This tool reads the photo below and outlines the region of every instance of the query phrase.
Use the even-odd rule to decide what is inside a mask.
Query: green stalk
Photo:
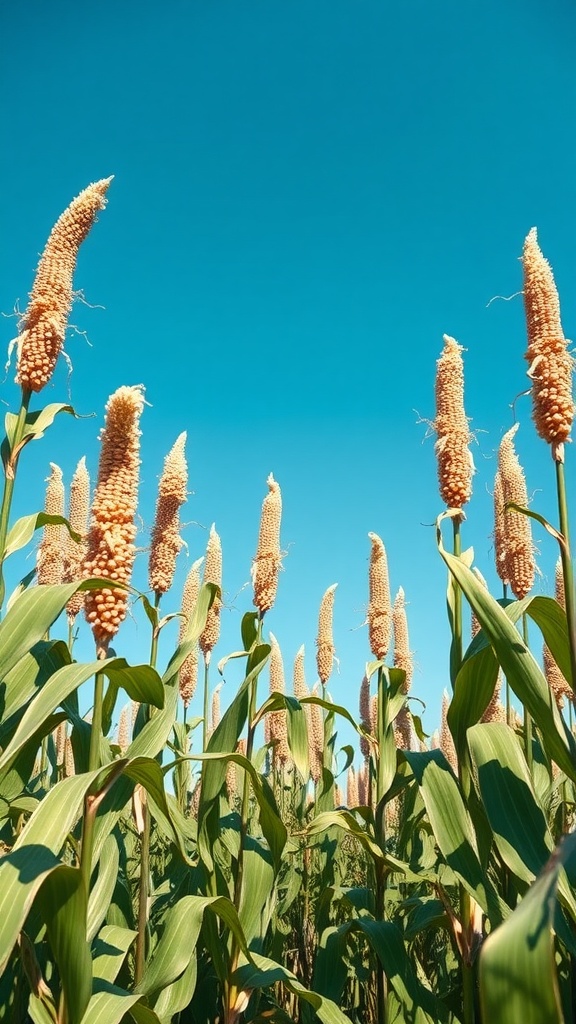
[[[97,672],[95,677],[94,700],[90,737],[89,760],[88,770],[92,771],[100,766],[100,742],[102,730],[102,719],[104,688],[104,674],[101,672]]]
[[[453,580],[452,587],[454,600],[452,630],[452,637],[450,651],[450,677],[453,688],[462,663],[463,650],[462,633],[462,594],[459,586]],[[452,519],[453,527],[453,554],[459,558],[461,551],[460,517],[456,516]]]
[[[209,662],[205,654],[204,659],[204,682],[203,705],[203,728],[202,732],[203,738],[203,752],[206,752],[208,737],[209,705]]]
[[[565,603],[568,631],[571,672],[571,683],[573,690],[576,685],[576,617],[573,567],[570,548],[570,535],[566,487],[563,461],[555,461],[560,532],[563,536],[564,542],[560,547],[563,575]]]
[[[134,981],[136,986],[142,980],[145,968],[146,936],[148,921],[148,904],[150,892],[150,857],[151,817],[147,798],[142,808],[143,816],[143,828],[140,849],[140,869],[138,899],[137,932],[135,956],[135,966]],[[158,611],[160,599],[160,593],[156,591],[155,596],[154,607],[156,611],[156,623],[153,627],[152,632],[149,662],[152,668],[156,667],[158,644]],[[151,713],[149,706],[146,710]]]
[[[376,798],[375,837],[384,854],[386,847],[386,831],[385,814],[386,804],[384,798],[384,759],[382,755],[386,730],[388,693],[383,669],[379,668],[378,673],[378,743],[379,754],[377,769]],[[385,904],[386,888],[388,871],[382,862],[378,861],[375,865],[376,882],[375,901],[375,908],[376,920],[385,921]],[[377,1018],[378,1024],[387,1024],[387,987],[385,974],[381,967],[377,964]]]
[[[526,758],[529,771],[532,776],[533,771],[533,751],[532,747],[533,729],[532,719],[526,707],[524,707],[524,738]],[[527,616],[525,613],[522,618],[523,620],[523,641],[528,648],[528,625]]]
[[[5,585],[3,571],[4,554],[15,482],[17,468],[19,457],[19,449],[24,433],[29,404],[32,392],[23,388],[21,404],[14,432],[9,463],[5,470],[4,492],[0,509],[0,611],[3,605],[5,594]]]

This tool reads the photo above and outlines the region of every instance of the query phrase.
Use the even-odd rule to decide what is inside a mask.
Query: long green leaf
[[[92,961],[86,935],[86,918],[87,902],[85,886],[80,869],[62,864],[48,875],[39,890],[36,902],[47,928],[49,943],[59,970],[61,986],[66,1006],[68,1024],[79,1024],[90,1000],[92,989]]]

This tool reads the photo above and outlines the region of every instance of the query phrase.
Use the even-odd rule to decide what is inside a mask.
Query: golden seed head
[[[155,518],[152,534],[149,565],[149,582],[151,590],[156,594],[162,594],[168,591],[173,581],[177,555],[183,543],[179,533],[180,527],[179,511],[187,496],[188,471],[184,450],[186,439],[186,432],[182,432],[165,459],[164,465],[159,484]]]
[[[474,465],[469,447],[472,437],[464,407],[464,373],[461,353],[463,349],[454,338],[444,334],[444,350],[437,362],[435,391],[436,395],[436,416],[433,426],[437,436],[435,447],[437,458],[440,496],[448,508],[460,508],[468,502],[471,496]]]
[[[505,571],[513,593],[519,599],[525,597],[533,587],[535,572],[535,563],[530,518],[512,509],[505,508],[504,515],[505,538],[504,543]],[[499,447],[498,464],[504,502],[504,507],[509,501],[526,508],[528,500],[525,478],[514,447],[514,437],[519,424],[515,424],[511,429],[504,434]]]
[[[471,633],[472,637],[476,636],[481,627],[474,611],[472,609],[471,618]],[[488,585],[483,575],[477,567],[473,567],[472,571],[481,585],[486,590],[488,590]]]
[[[304,665],[305,648],[303,644],[299,649],[295,657],[293,669],[293,692],[295,697],[299,700],[309,695],[308,687],[306,683]]]
[[[379,702],[377,692],[370,699],[370,731],[373,737],[378,737]]]
[[[117,743],[123,756],[130,743],[130,736],[132,725],[132,704],[129,702],[123,706],[120,714],[118,728],[118,732]]]
[[[573,701],[574,697],[572,689],[559,668],[551,652],[545,643],[543,646],[543,660],[544,674],[555,699],[557,705],[560,710],[563,708],[565,700]]]
[[[353,808],[358,807],[360,803],[359,799],[358,778],[353,766],[350,766],[347,773],[347,781],[346,804],[348,808]]]
[[[555,598],[559,605],[565,610],[566,605],[565,598],[564,575],[562,562],[560,556],[557,560],[555,567]]]
[[[358,796],[359,806],[367,806],[368,802],[369,786],[369,766],[365,762],[359,770],[357,775],[358,789]]]
[[[375,658],[382,660],[386,657],[389,648],[391,627],[391,603],[387,559],[384,545],[380,537],[374,533],[368,533],[372,545],[371,550],[369,573],[369,591],[368,620],[370,649]]]
[[[56,765],[61,766],[64,764],[65,758],[66,732],[67,730],[65,721],[61,722],[53,733],[56,751]]]
[[[66,737],[65,745],[64,766],[64,774],[67,779],[75,775],[75,764],[72,743],[70,737]]]
[[[273,606],[277,590],[279,572],[281,567],[280,533],[282,506],[281,491],[271,472],[266,482],[270,490],[263,500],[257,550],[253,563],[251,572],[254,591],[253,603],[262,615]]]
[[[190,620],[195,608],[200,586],[200,567],[204,559],[201,557],[193,563],[188,573],[184,586],[181,607],[182,616],[180,620],[179,635],[179,644],[184,641]],[[180,669],[179,678],[180,695],[186,708],[192,699],[196,690],[198,674],[198,644],[194,648],[184,661]]]
[[[394,650],[393,663],[395,668],[402,669],[405,673],[405,679],[402,689],[405,694],[409,691],[413,673],[413,656],[409,646],[408,627],[405,604],[405,597],[403,589],[399,588],[395,598],[392,613],[392,618],[394,637]]]
[[[360,686],[359,702],[360,724],[371,732],[370,709],[370,681],[366,672]],[[365,760],[368,760],[370,755],[370,746],[365,737],[360,735],[360,749]]]
[[[72,284],[79,247],[89,233],[97,213],[106,205],[105,195],[112,178],[107,178],[91,184],[76,197],[60,217],[52,229],[38,266],[27,308],[19,323],[17,372],[16,381],[25,389],[38,393],[51,378],[58,357],[62,349],[73,297]]]
[[[305,706],[308,710],[309,762],[311,775],[316,785],[322,776],[324,741],[324,724],[322,708],[316,704],[310,704]],[[317,689],[315,686],[313,692]]]
[[[83,574],[83,567],[86,555],[90,498],[90,479],[86,465],[85,456],[79,462],[73,475],[70,487],[69,512],[68,517],[72,530],[81,536],[79,541],[74,541],[66,530],[65,537],[64,582],[73,582],[81,579]],[[84,606],[85,598],[85,592],[81,591],[74,594],[66,606],[68,620],[71,625],[75,618]]]
[[[212,698],[211,711],[211,723],[210,732],[213,733],[220,723],[221,718],[220,699],[220,691],[222,684],[220,683],[214,690]]]
[[[495,560],[497,573],[503,584],[507,586],[510,582],[507,572],[506,547],[507,529],[503,483],[500,471],[498,469],[495,475],[493,499],[494,509],[494,530],[493,534],[495,554]]]
[[[206,549],[203,579],[203,583],[212,583],[221,588],[222,584],[222,551],[220,538],[215,529],[215,524],[212,524]],[[220,629],[220,619],[221,601],[219,597],[215,597],[214,601],[209,611],[204,629],[200,637],[199,645],[206,661],[209,661],[211,652],[219,639]]]
[[[333,584],[326,590],[321,601],[319,614],[318,633],[316,642],[317,648],[317,655],[316,655],[318,674],[321,683],[325,685],[331,673],[334,657],[333,620],[334,595],[337,584]]]
[[[281,711],[273,712],[266,716],[266,720],[269,721],[269,740],[276,743],[273,752],[274,761],[286,765],[290,760],[290,754],[288,743],[286,711]],[[271,651],[270,656],[270,694],[277,693],[285,693],[285,679],[283,663],[280,647],[275,636],[270,632]]]
[[[396,717],[394,723],[394,731],[396,744],[397,748],[409,751],[413,749],[413,725],[410,713],[406,705],[401,708]]]
[[[36,569],[38,584],[43,585],[61,584],[63,578],[65,542],[64,529],[63,525],[46,525],[43,530],[43,537],[38,549]],[[45,511],[47,515],[64,516],[64,488],[61,469],[55,463],[50,463],[51,472],[48,478],[45,499]]]
[[[505,724],[507,719],[506,710],[502,704],[501,699],[501,684],[499,678],[490,701],[482,716],[481,720],[483,723],[498,722]]]
[[[450,704],[450,700],[446,691],[443,691],[442,703],[441,722],[439,740],[439,746],[446,759],[456,775],[458,775],[458,762],[456,750],[453,738],[447,722],[447,715]]]
[[[569,439],[574,413],[574,405],[572,389],[573,358],[569,353],[561,322],[559,299],[551,267],[543,255],[538,244],[536,228],[532,228],[526,237],[522,257],[524,276],[524,299],[527,327],[528,347],[525,355],[529,364],[528,375],[532,381],[533,417],[539,436],[548,443],[558,445]]]
[[[134,542],[136,534],[135,518],[137,503],[140,457],[140,437],[139,422],[144,403],[143,386],[122,386],[110,396],[106,408],[105,425],[100,435],[101,447],[97,483],[92,503],[87,553],[84,565],[84,577],[105,577],[123,584],[129,584],[135,556]],[[104,653],[126,615],[127,592],[117,587],[86,591],[85,615],[92,628],[98,649]]]

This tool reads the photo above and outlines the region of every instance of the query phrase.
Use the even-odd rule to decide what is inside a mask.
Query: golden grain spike
[[[563,567],[560,556],[557,560],[555,567],[555,598],[559,605],[566,611],[565,589]]]
[[[177,556],[183,543],[179,533],[180,527],[179,511],[182,504],[186,501],[188,476],[185,454],[186,432],[182,432],[165,459],[159,483],[155,517],[152,534],[149,565],[149,588],[157,595],[167,593],[172,583],[175,570]]]
[[[36,569],[38,584],[43,585],[59,584],[63,581],[65,540],[62,525],[53,525],[47,524],[43,530],[43,537],[38,549]],[[48,478],[45,499],[45,511],[47,515],[64,516],[64,486],[62,476],[62,471],[55,463],[50,463],[51,472]]]
[[[555,699],[557,705],[560,710],[564,707],[565,697],[570,701],[574,701],[574,695],[572,689],[557,664],[548,646],[544,643],[543,648],[543,664],[544,674]]]
[[[213,523],[211,527],[206,550],[203,579],[203,583],[212,583],[221,588],[222,582],[222,551],[220,538]],[[206,664],[210,662],[211,653],[219,638],[220,630],[220,622],[221,600],[216,596],[209,610],[205,626],[200,638],[199,642]]]
[[[129,584],[135,556],[134,542],[136,534],[135,516],[137,505],[140,459],[140,437],[139,422],[144,403],[143,386],[122,386],[110,396],[106,408],[105,425],[100,435],[101,447],[97,483],[92,504],[87,553],[83,573],[87,577],[106,577],[123,584]],[[106,588],[86,592],[85,615],[92,628],[99,654],[104,655],[112,638],[117,632],[126,615],[127,592],[119,588]]]
[[[368,536],[371,542],[371,549],[369,573],[369,601],[367,617],[368,621],[370,649],[375,658],[382,660],[386,657],[390,644],[391,622],[391,604],[387,558],[383,542],[377,534],[370,532]]]
[[[574,405],[572,388],[573,358],[569,352],[561,323],[559,299],[551,267],[543,255],[538,244],[536,228],[532,228],[526,237],[522,257],[524,276],[524,299],[527,328],[528,346],[525,356],[529,364],[528,375],[532,381],[533,417],[539,436],[552,446],[552,454],[556,461],[563,461],[563,442],[569,440],[574,413]]]
[[[266,482],[270,490],[263,500],[260,523],[258,545],[251,572],[254,592],[253,603],[262,615],[273,606],[277,591],[279,572],[281,568],[280,534],[282,507],[281,491],[271,472]]]
[[[104,208],[106,202],[105,195],[112,178],[107,178],[91,184],[76,197],[60,217],[52,229],[38,266],[27,309],[19,322],[17,371],[16,380],[25,390],[39,392],[51,378],[58,357],[62,349],[73,298],[72,283],[79,247],[88,234],[98,211]]]
[[[181,607],[182,616],[180,621],[179,634],[179,645],[185,640],[192,614],[196,605],[200,586],[200,567],[204,559],[201,557],[193,563],[187,575],[184,586]],[[194,648],[184,661],[179,671],[179,685],[180,695],[186,709],[192,699],[196,690],[198,673],[198,646],[196,643]]]
[[[305,648],[302,644],[295,657],[293,669],[293,688],[294,696],[299,700],[304,697],[309,696],[309,691],[306,682],[304,664]]]
[[[437,437],[435,448],[437,458],[439,486],[441,498],[448,508],[462,508],[471,498],[474,466],[469,446],[472,438],[464,408],[464,376],[462,356],[463,349],[454,338],[444,334],[444,349],[438,361],[435,386],[436,402],[436,417],[433,424]]]
[[[266,717],[269,722],[269,740],[275,743],[273,750],[274,762],[285,765],[290,761],[290,753],[288,742],[286,710],[269,713]],[[285,677],[281,651],[276,637],[270,632],[270,642],[271,646],[270,659],[270,694],[279,693],[285,694]]]
[[[365,673],[360,686],[359,701],[360,724],[371,733],[370,688],[370,681],[367,673]],[[370,745],[367,739],[362,735],[360,737],[360,750],[366,762],[370,756]]]
[[[69,512],[69,520],[72,530],[79,535],[80,541],[74,541],[67,531],[65,535],[65,555],[64,582],[73,582],[82,579],[83,565],[86,557],[88,526],[90,502],[90,478],[86,465],[85,456],[79,462],[73,475],[70,487]],[[71,625],[84,606],[85,598],[85,592],[81,591],[75,593],[66,605],[68,621]]]
[[[211,717],[210,732],[213,733],[220,723],[221,718],[220,697],[220,691],[222,684],[222,682],[215,687],[212,698],[211,709]]]
[[[71,777],[75,775],[75,763],[71,737],[66,737],[65,747],[64,768],[64,776],[67,778]]]
[[[354,767],[350,765],[347,774],[346,804],[348,808],[355,808],[360,805],[359,794],[358,779]]]
[[[413,672],[413,655],[410,650],[407,618],[405,604],[404,589],[400,587],[395,598],[392,613],[392,617],[394,637],[394,650],[393,661],[394,667],[403,670],[405,674],[405,680],[402,687],[403,692],[407,693],[411,684]]]
[[[130,737],[132,726],[132,705],[130,701],[123,706],[119,718],[117,741],[122,757],[130,743]]]
[[[494,508],[494,530],[493,534],[495,554],[496,571],[504,586],[509,585],[510,581],[507,572],[506,544],[507,540],[507,529],[503,483],[500,471],[498,469],[495,475],[493,500]]]
[[[309,708],[308,729],[309,762],[311,775],[315,784],[317,784],[322,776],[324,744],[324,723],[322,709],[318,704],[312,703],[306,706]],[[315,696],[316,687],[317,683],[312,691]]]
[[[394,721],[394,730],[395,740],[397,748],[409,751],[413,749],[413,725],[410,713],[406,705],[403,706],[398,713]]]
[[[505,507],[505,542],[504,548],[506,569],[505,573],[509,580],[512,591],[518,600],[524,598],[533,587],[535,573],[534,545],[532,539],[531,522],[529,517],[512,509]],[[512,502],[525,508],[528,503],[528,498],[525,478],[514,447],[514,437],[519,424],[515,424],[502,438],[498,453],[498,465],[504,501],[504,506]]]
[[[447,715],[450,704],[450,700],[446,691],[444,691],[442,698],[441,723],[439,737],[439,746],[446,759],[456,775],[458,775],[458,763],[457,754],[453,738],[447,722]]]
[[[319,612],[318,631],[316,643],[317,647],[317,653],[316,657],[318,674],[321,684],[325,686],[331,674],[334,659],[333,620],[334,595],[337,584],[332,584],[325,592],[322,598]]]
[[[507,719],[506,710],[501,701],[501,683],[499,676],[492,697],[482,716],[481,720],[483,723],[498,722],[506,724]]]

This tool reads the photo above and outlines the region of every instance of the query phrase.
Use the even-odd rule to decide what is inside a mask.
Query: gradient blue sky
[[[241,614],[252,607],[249,575],[268,472],[280,481],[284,502],[282,540],[287,553],[277,603],[267,622],[281,644],[289,681],[296,649],[305,643],[308,682],[314,683],[317,612],[324,589],[338,581],[333,622],[339,665],[330,686],[334,699],[356,710],[359,685],[369,653],[365,617],[370,530],[381,535],[387,548],[392,587],[405,589],[415,667],[412,693],[427,702],[423,725],[431,732],[438,724],[441,692],[448,683],[448,632],[444,607],[445,576],[431,524],[441,510],[432,438],[425,440],[426,420],[434,416],[434,368],[447,332],[465,345],[466,407],[476,433],[474,494],[462,536],[497,596],[500,592],[493,567],[491,491],[499,438],[512,422],[511,401],[527,387],[522,299],[488,302],[521,289],[521,244],[533,224],[557,275],[566,334],[574,337],[576,10],[568,0],[501,0],[387,3],[382,0],[167,0],[11,1],[0,11],[2,160],[0,172],[0,309],[24,308],[39,253],[56,218],[86,183],[114,173],[108,204],[82,250],[74,283],[98,309],[76,303],[71,319],[91,340],[71,334],[66,347],[75,369],[69,382],[63,361],[41,403],[70,399],[84,420],[61,419],[47,437],[24,453],[16,510],[19,514],[41,508],[50,459],[61,465],[68,479],[82,454],[96,475],[99,430],[107,396],[121,384],[144,383],[149,404],[143,416],[140,544],[146,547],[162,460],[181,430],[187,429],[191,496],[184,514],[189,557],[182,553],[173,594],[162,610],[176,610],[189,561],[203,553],[212,520],[223,538],[225,603],[218,658],[238,648]],[[517,402],[518,448],[536,508],[555,521],[553,466],[531,423],[529,398]],[[116,649],[134,661],[147,657],[148,627],[138,609],[117,639]],[[551,592],[556,550],[540,531],[540,592]],[[11,369],[1,391],[11,408],[18,399]],[[133,582],[146,588],[146,552],[141,554]],[[0,321],[5,347],[16,330],[13,318]],[[234,667],[221,694],[226,704],[237,686]],[[92,656],[87,636],[77,653]]]

